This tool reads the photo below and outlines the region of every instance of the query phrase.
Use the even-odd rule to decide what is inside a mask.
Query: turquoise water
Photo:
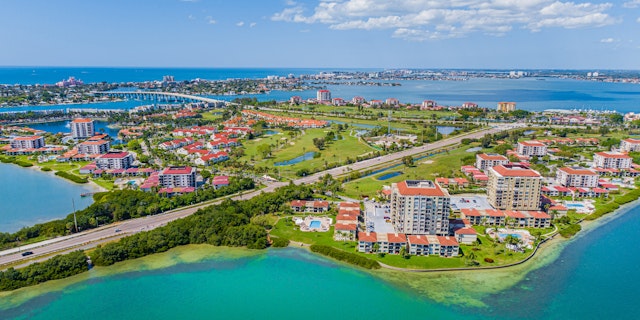
[[[308,160],[313,159],[316,152],[307,152],[301,156],[285,161],[278,162],[274,163],[274,166],[283,166],[295,164]]]
[[[90,276],[88,280],[72,285],[58,292],[44,294],[11,309],[0,310],[0,319],[173,319],[180,318],[203,319],[394,319],[399,317],[406,319],[634,319],[640,275],[635,269],[640,261],[640,247],[629,244],[629,236],[637,235],[640,229],[640,206],[594,230],[585,233],[569,243],[555,261],[527,274],[524,279],[511,288],[483,297],[486,307],[472,307],[439,303],[418,295],[409,289],[387,283],[374,276],[311,254],[301,249],[268,250],[256,256],[232,259],[217,257],[155,270],[137,271],[103,277]],[[451,294],[465,294],[461,288],[452,288]],[[433,277],[433,285],[438,286],[437,277]]]
[[[498,236],[502,239],[510,235],[514,237],[515,238],[521,239],[521,235],[519,234],[511,234],[499,233]]]
[[[579,203],[569,203],[565,205],[568,207],[571,208],[584,208],[584,205]]]
[[[75,202],[75,207],[79,210],[85,208],[93,202],[92,197],[80,197],[81,193],[97,191],[89,185],[79,185],[55,176],[50,172],[43,172],[30,168],[23,168],[16,165],[0,163],[0,193],[1,197],[0,206],[0,232],[11,232],[16,231],[25,226],[30,226],[36,223],[44,222],[63,217],[72,212],[72,198]]]
[[[312,228],[320,228],[321,226],[321,221],[317,220],[312,220],[310,223],[309,227]]]
[[[39,123],[24,125],[34,129],[41,130],[52,133],[71,133],[70,125],[70,121],[57,121],[55,122]],[[108,128],[110,123],[102,121],[95,121],[94,123],[95,131],[98,133],[105,133],[116,140],[119,129]]]

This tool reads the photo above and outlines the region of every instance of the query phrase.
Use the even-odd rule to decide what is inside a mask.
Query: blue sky
[[[492,1],[460,0],[441,1],[433,0],[181,0],[128,1],[52,0],[2,0],[0,14],[0,66],[114,66],[203,67],[350,67],[398,68],[411,67],[436,68],[505,68],[640,69],[640,0],[603,1],[589,0],[496,0]]]

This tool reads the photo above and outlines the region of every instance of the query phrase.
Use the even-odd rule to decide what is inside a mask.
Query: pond
[[[275,135],[279,133],[278,131],[272,130],[267,130],[263,132],[265,136],[266,135]]]
[[[382,175],[377,178],[379,180],[385,180],[398,176],[402,174],[402,172],[398,171],[394,171],[396,172],[385,173],[387,174]]]
[[[437,132],[444,135],[448,135],[452,133],[457,129],[458,129],[457,127],[449,126],[436,126],[437,130]]]
[[[317,152],[307,152],[301,156],[299,156],[290,160],[278,162],[274,163],[274,166],[283,166],[296,164],[307,160],[313,159],[316,153]]]

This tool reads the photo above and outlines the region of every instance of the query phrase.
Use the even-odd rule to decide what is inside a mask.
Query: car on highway
[[[23,257],[26,256],[32,255],[34,253],[31,251],[26,251],[21,254]]]
[[[121,232],[121,229],[115,229],[115,233]]]

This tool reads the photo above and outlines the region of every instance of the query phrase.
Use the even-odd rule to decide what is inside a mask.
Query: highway
[[[191,215],[201,208],[223,201],[217,200],[206,203],[177,209],[156,215],[123,221],[71,235],[56,238],[7,250],[0,251],[0,270],[5,269],[7,264],[14,264],[26,260],[21,266],[40,260],[44,260],[53,254],[94,247],[101,243],[116,240],[135,233],[150,230],[165,225],[169,222]],[[441,140],[434,143],[408,149],[395,153],[323,171],[294,180],[296,185],[313,183],[326,174],[337,176],[353,171],[361,171],[399,160],[403,157],[440,149],[452,144],[458,143],[464,138],[470,138],[474,139],[481,138],[486,134],[496,133],[502,131],[525,126],[524,124],[505,124],[454,137]],[[271,192],[277,188],[286,185],[286,182],[276,182],[268,185],[264,188],[233,196],[233,200],[244,200],[252,198],[262,193]],[[23,257],[21,253],[27,251],[32,251],[32,255]]]

